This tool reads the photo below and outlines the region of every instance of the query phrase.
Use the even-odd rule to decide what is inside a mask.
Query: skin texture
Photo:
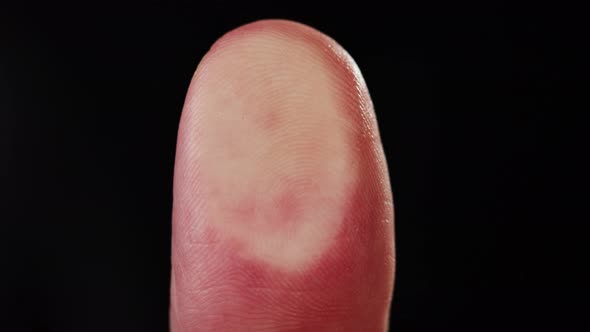
[[[387,169],[371,101],[363,79],[354,61],[334,40],[309,27],[289,21],[269,20],[248,24],[230,32],[218,40],[200,63],[189,88],[179,128],[174,181],[171,304],[171,331],[386,331],[394,277],[393,209]]]

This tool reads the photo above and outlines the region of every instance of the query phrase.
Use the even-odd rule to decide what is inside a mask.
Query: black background
[[[260,18],[287,18],[304,22],[334,37],[352,54],[364,74],[376,108],[395,195],[398,267],[391,321],[392,331],[484,331],[589,330],[587,228],[587,122],[575,111],[586,110],[575,97],[588,77],[580,70],[587,59],[578,49],[587,42],[579,15],[552,6],[478,1],[458,4],[419,1],[376,4],[365,2],[327,4],[294,2],[241,3],[184,1],[174,2],[146,0],[138,3],[0,4],[0,187],[1,331],[167,331],[172,179],[177,125],[191,75],[209,46],[227,30]]]

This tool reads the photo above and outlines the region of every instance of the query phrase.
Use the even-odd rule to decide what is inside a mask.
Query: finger
[[[274,20],[252,23],[230,32],[217,41],[200,63],[189,88],[179,128],[174,184],[171,305],[171,328],[173,332],[200,331],[381,331],[386,330],[393,283],[394,256],[393,241],[393,210],[387,170],[371,102],[362,77],[354,62],[340,46],[320,32],[293,22]]]

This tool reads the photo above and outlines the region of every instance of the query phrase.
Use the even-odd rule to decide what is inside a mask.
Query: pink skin
[[[263,198],[258,197],[246,196],[228,206],[227,213],[231,215],[230,219],[234,222],[243,223],[250,223],[250,227],[264,227],[266,231],[281,232],[295,225],[301,215],[301,211],[305,203],[301,196],[301,192],[306,190],[306,187],[289,179],[285,179],[281,182],[288,183],[287,188],[281,191],[277,194],[270,194]],[[264,224],[262,225],[255,225],[254,220]]]
[[[359,180],[343,194],[344,204],[343,218],[336,235],[326,250],[317,253],[312,262],[294,270],[286,270],[242,254],[249,250],[243,242],[228,240],[202,220],[204,207],[214,194],[199,184],[206,183],[197,166],[198,159],[194,150],[198,150],[192,120],[199,111],[192,108],[190,103],[185,106],[179,130],[174,185],[171,304],[171,332],[208,331],[385,331],[393,288],[394,262],[393,223],[393,210],[387,170],[370,98],[362,78],[340,46],[320,32],[296,23],[274,20],[256,22],[239,28],[223,36],[212,48],[200,66],[206,67],[195,75],[187,96],[187,101],[198,94],[199,84],[207,84],[207,62],[235,41],[255,31],[278,31],[296,37],[321,51],[332,73],[344,86],[345,92],[338,95],[341,112],[358,128],[345,144],[349,146],[357,163]],[[257,197],[245,197],[236,203],[231,212],[237,222],[249,222],[257,214],[267,215],[267,220],[277,216],[285,223],[264,223],[270,232],[288,235],[290,227],[297,223],[301,211],[307,204],[305,191],[309,189],[313,179],[292,179],[290,186],[273,197],[263,198],[271,203],[272,211]],[[260,130],[271,130],[283,125],[282,118],[272,112],[256,122],[261,124]]]

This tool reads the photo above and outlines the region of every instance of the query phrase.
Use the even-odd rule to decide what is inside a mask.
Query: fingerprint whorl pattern
[[[223,236],[247,243],[248,255],[290,268],[306,263],[329,245],[331,239],[338,231],[349,189],[356,181],[356,166],[349,141],[355,130],[341,105],[347,101],[340,75],[328,69],[330,58],[325,55],[330,49],[309,48],[309,43],[284,31],[274,30],[262,33],[254,32],[228,45],[228,38],[223,39],[226,44],[216,45],[202,63],[206,70],[197,71],[195,80],[206,80],[208,84],[201,84],[190,101],[191,107],[202,110],[192,115],[196,123],[195,142],[200,146],[197,158],[200,185],[208,198],[204,208],[205,220]],[[232,73],[225,76],[218,73]]]

